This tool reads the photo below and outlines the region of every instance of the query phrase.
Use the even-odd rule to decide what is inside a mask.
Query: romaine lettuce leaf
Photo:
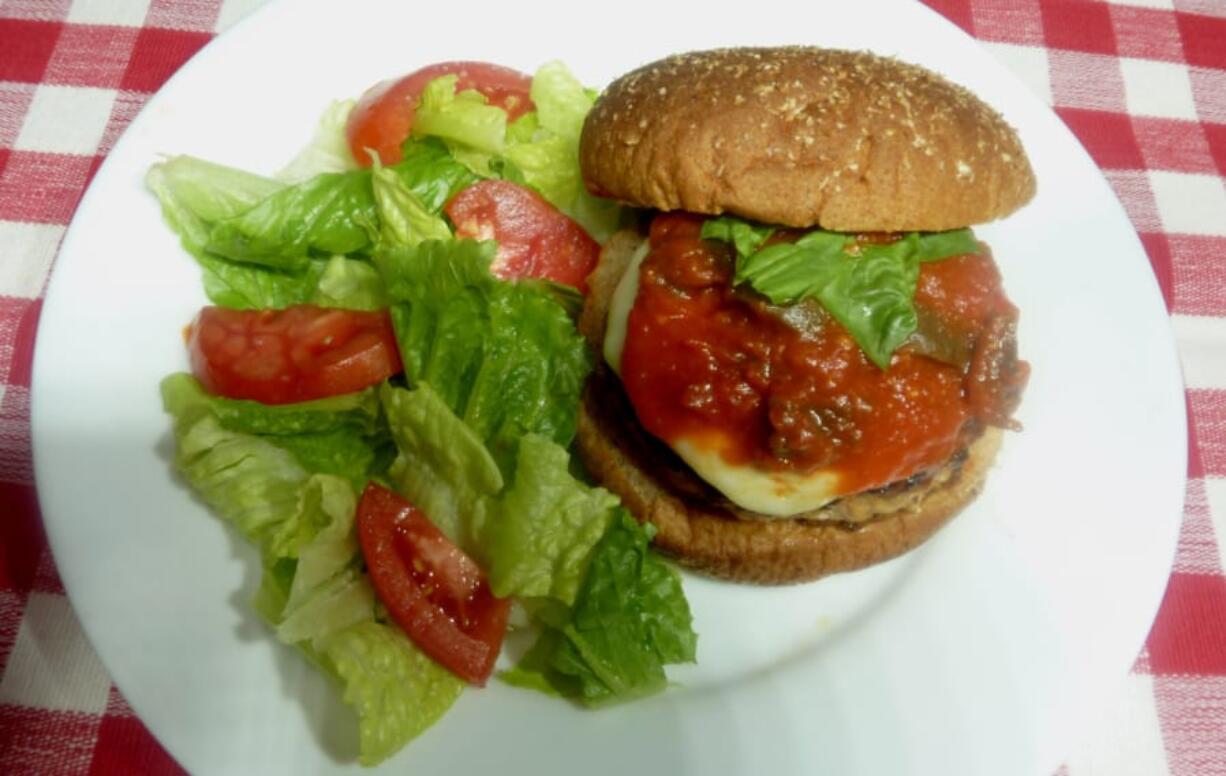
[[[360,572],[360,556],[353,526],[356,497],[348,483],[333,476],[307,473],[286,451],[255,435],[223,428],[209,398],[189,375],[173,375],[162,383],[164,405],[173,418],[177,443],[176,461],[183,476],[220,517],[232,523],[262,550],[264,574],[252,605],[276,629],[279,639],[296,645],[313,662],[337,678],[344,686],[344,699],[359,715],[360,762],[370,765],[385,759],[440,717],[461,693],[464,683],[416,649],[398,628],[376,621],[375,596],[366,576]],[[238,410],[227,414],[242,423],[271,432],[318,427],[324,414],[317,406],[304,411],[300,406],[263,418]],[[368,415],[369,397],[323,400],[340,414]]]
[[[428,383],[420,383],[412,391],[384,385],[381,395],[390,428],[399,451],[389,475],[395,490],[420,509],[454,542],[472,556],[478,557],[478,539],[489,505],[488,498],[502,490],[504,480],[498,466],[475,433],[455,415]]]
[[[381,392],[388,420],[400,452],[389,473],[394,489],[424,512],[439,528],[486,569],[494,592],[497,596],[548,597],[566,605],[573,603],[593,547],[604,533],[617,500],[606,491],[585,486],[570,473],[568,451],[542,436],[528,433],[519,440],[513,480],[507,488],[501,471],[476,433],[450,410],[428,383],[409,390],[385,386]]]
[[[207,296],[216,304],[237,309],[278,309],[305,302],[355,309],[373,309],[386,303],[369,266],[351,258],[317,257],[321,253],[341,254],[369,250],[371,238],[381,232],[381,220],[369,171],[363,170],[317,176],[293,185],[181,155],[152,166],[146,177],[147,186],[159,199],[165,220],[179,235],[184,246],[201,264]],[[387,168],[432,216],[437,216],[450,196],[477,179],[447,151],[441,140],[406,140],[402,162]]]
[[[493,254],[494,244],[460,240],[423,242],[416,246],[380,252],[375,258],[393,302],[391,312],[407,377],[412,384],[427,382],[445,402],[485,442],[504,473],[510,472],[519,438],[529,432],[539,433],[566,447],[574,436],[578,397],[592,364],[587,349],[564,308],[536,286],[515,284],[494,279],[488,269]]]
[[[372,264],[365,260],[347,258],[338,254],[327,261],[313,286],[314,290],[308,301],[321,306],[370,311],[381,309],[387,306],[387,300],[380,275]]]
[[[381,246],[413,246],[427,239],[447,240],[452,237],[451,229],[442,217],[429,211],[403,179],[391,169],[383,167],[377,158],[373,158],[372,181],[377,210],[381,226],[380,233]]]
[[[359,762],[364,765],[374,765],[396,752],[406,743],[437,721],[456,700],[464,687],[464,682],[426,656],[398,628],[373,621],[362,622],[331,635],[320,644],[319,651],[344,684],[344,701],[354,707],[359,719],[360,747]]]
[[[572,604],[585,573],[592,549],[604,534],[618,499],[602,488],[590,488],[576,480],[569,470],[569,454],[565,449],[537,434],[527,434],[520,441],[514,480],[499,500],[482,536],[482,552],[488,560],[487,569],[492,591],[498,596],[552,597],[568,605]]]
[[[344,480],[330,475],[321,474],[308,477],[299,490],[297,507],[285,516],[267,536],[262,545],[267,558],[297,558],[301,548],[316,539],[317,535],[332,523],[342,519],[352,525],[352,515],[356,507],[356,498],[352,490]]]
[[[539,192],[543,197],[579,223],[600,243],[606,242],[621,223],[622,211],[616,201],[595,197],[586,191],[578,161],[578,143],[584,119],[595,101],[595,95],[584,87],[562,63],[552,62],[540,67],[534,75],[530,95],[537,110],[516,121],[502,156],[514,165],[515,176]],[[530,124],[524,121],[534,114],[536,119]]]
[[[413,121],[412,133],[415,137],[434,136],[486,153],[500,153],[505,142],[507,115],[503,109],[489,105],[487,99],[474,89],[456,93],[457,75],[444,75],[432,81],[423,89]]]
[[[534,74],[530,94],[538,116],[540,127],[564,138],[577,139],[581,132],[585,119],[595,100],[595,94],[585,88],[562,62],[552,61],[540,66]]]
[[[697,638],[693,631],[691,617],[677,573],[649,549],[651,528],[639,524],[620,507],[604,536],[596,546],[568,622],[558,628],[546,625],[538,643],[508,677],[515,685],[533,687],[547,686],[560,694],[577,697],[588,706],[629,700],[662,690],[667,683],[664,665],[695,660]]]
[[[342,173],[324,173],[299,184],[280,190],[239,215],[217,221],[211,228],[205,250],[230,259],[287,270],[298,270],[305,267],[311,252],[348,254],[368,249],[376,224],[375,205],[369,170]]]
[[[320,279],[327,267],[326,261],[312,259],[303,269],[287,271],[229,260],[202,250],[193,253],[201,268],[204,288],[209,300],[217,305],[234,309],[281,309],[296,304],[312,301],[316,295]]]
[[[182,390],[198,391],[225,428],[246,433],[277,436],[328,431],[341,426],[352,427],[366,434],[376,434],[382,429],[380,404],[376,388],[370,388],[357,392],[305,402],[279,405],[267,405],[248,400],[240,400],[208,395],[193,378],[182,373],[167,379],[184,383]]]
[[[165,218],[192,252],[202,250],[208,238],[208,224],[238,215],[286,187],[283,183],[244,171],[189,156],[174,156],[151,166],[146,176],[146,186],[158,197]]]
[[[391,167],[429,212],[436,215],[442,212],[443,207],[457,192],[477,181],[477,177],[451,154],[446,144],[436,138],[410,138],[402,144],[402,160]]]
[[[367,437],[354,427],[339,426],[330,430],[267,438],[273,443],[291,452],[300,463],[311,472],[331,474],[346,479],[356,491],[360,491],[368,481],[385,475],[395,456],[395,448],[389,436],[385,432]]]
[[[235,262],[207,251],[213,222],[238,216],[286,187],[280,182],[190,157],[178,156],[152,166],[146,177],[146,185],[158,198],[165,220],[179,236],[183,246],[200,263],[206,295],[217,305],[238,309],[283,308],[292,304],[309,301],[324,267],[323,262],[313,261],[291,270],[273,268]]]
[[[338,100],[331,103],[321,117],[311,142],[297,154],[291,162],[276,175],[277,180],[290,184],[301,183],[322,173],[343,172],[356,169],[357,165],[350,150],[345,132],[349,116],[356,104],[354,100]]]
[[[262,546],[281,523],[293,514],[297,508],[301,492],[309,474],[289,452],[258,437],[225,430],[213,416],[207,414],[176,432],[178,447],[176,458],[177,468],[203,500],[223,519],[233,524],[249,541]]]
[[[272,597],[263,594],[261,611],[276,629],[278,638],[289,645],[308,641],[313,649],[326,636],[362,621],[374,619],[376,598],[369,582],[360,571],[359,547],[353,528],[357,497],[344,481],[322,474],[309,479],[303,489],[299,510],[274,533],[265,553],[265,577],[276,579],[276,588],[282,591],[280,608],[272,609]],[[296,557],[292,577],[285,577],[285,557]]]
[[[272,405],[208,395],[194,378],[185,373],[167,377],[163,384],[163,394],[170,392],[182,401],[190,394],[193,401],[207,408],[223,429],[252,435],[289,452],[307,472],[333,474],[347,479],[355,490],[363,488],[368,479],[385,473],[395,453],[380,407],[375,389],[313,401],[283,405]]]
[[[314,588],[298,604],[288,600],[276,630],[277,638],[286,644],[307,646],[316,651],[328,636],[356,624],[373,620],[376,609],[376,596],[368,578],[354,565],[330,577]]]
[[[375,310],[386,306],[386,299],[377,273],[367,261],[337,255],[329,259],[311,259],[303,269],[289,271],[229,260],[214,254],[201,251],[195,255],[202,272],[202,279],[206,294],[213,304],[234,309],[283,309],[295,304],[312,303],[327,307],[360,310]]]

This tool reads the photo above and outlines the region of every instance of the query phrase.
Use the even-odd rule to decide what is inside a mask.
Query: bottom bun
[[[1003,436],[998,428],[985,427],[943,465],[880,489],[844,497],[820,509],[795,518],[768,518],[736,507],[690,470],[673,451],[642,428],[616,376],[601,364],[588,382],[578,417],[577,450],[595,479],[618,496],[637,519],[656,525],[655,545],[694,570],[737,581],[770,584],[798,582],[865,567],[897,556],[921,544],[978,495]],[[642,237],[622,233],[607,246],[595,273],[589,279],[590,293],[579,325],[599,353],[610,294]]]

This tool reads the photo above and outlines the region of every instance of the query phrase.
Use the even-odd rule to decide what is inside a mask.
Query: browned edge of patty
[[[664,444],[652,438],[639,426],[615,376],[601,363],[586,388],[578,419],[577,448],[587,468],[600,483],[619,496],[633,515],[658,527],[655,544],[685,565],[708,574],[738,581],[775,584],[810,580],[834,573],[861,568],[902,554],[925,541],[978,494],[1000,444],[1001,431],[988,427],[964,450],[937,469],[883,489],[847,497],[797,519],[766,518],[732,506],[682,464]],[[609,299],[643,237],[633,232],[620,232],[606,245],[598,268],[589,279],[589,295],[579,322],[580,329],[598,354],[602,349]]]
[[[1035,178],[1017,134],[998,113],[966,89],[920,67],[869,53],[804,47],[722,49],[678,54],[644,66],[615,80],[598,99],[584,124],[579,156],[585,179],[592,190],[640,207],[713,214],[730,213],[772,224],[846,231],[938,231],[999,219],[1025,204],[1035,194]]]

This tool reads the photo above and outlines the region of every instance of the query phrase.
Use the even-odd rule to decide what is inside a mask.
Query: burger
[[[925,69],[869,53],[789,47],[720,49],[676,55],[644,66],[612,82],[591,110],[581,134],[580,161],[588,190],[644,210],[641,228],[621,231],[601,251],[579,327],[601,358],[585,390],[579,418],[578,450],[589,471],[639,519],[655,524],[655,544],[689,567],[720,577],[758,583],[796,582],[859,568],[897,556],[923,542],[977,496],[1022,395],[1030,369],[1016,352],[1017,310],[1007,297],[990,251],[968,227],[1007,216],[1034,196],[1035,179],[1016,132],[996,112],[968,91]]]

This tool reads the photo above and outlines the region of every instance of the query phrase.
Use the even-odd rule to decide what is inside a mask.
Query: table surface
[[[1161,609],[1130,674],[1121,680],[1116,698],[1080,736],[1060,775],[1226,774],[1226,381],[1226,0],[1130,0],[1119,2],[1032,0],[928,0],[929,4],[975,37],[1056,111],[1100,165],[1141,237],[1171,315],[1185,375],[1190,437],[1188,483],[1177,557]],[[29,413],[31,363],[43,293],[62,235],[93,172],[148,98],[185,60],[262,0],[0,0],[0,773],[180,773],[180,769],[135,717],[89,646],[66,598],[46,541],[33,482]]]

